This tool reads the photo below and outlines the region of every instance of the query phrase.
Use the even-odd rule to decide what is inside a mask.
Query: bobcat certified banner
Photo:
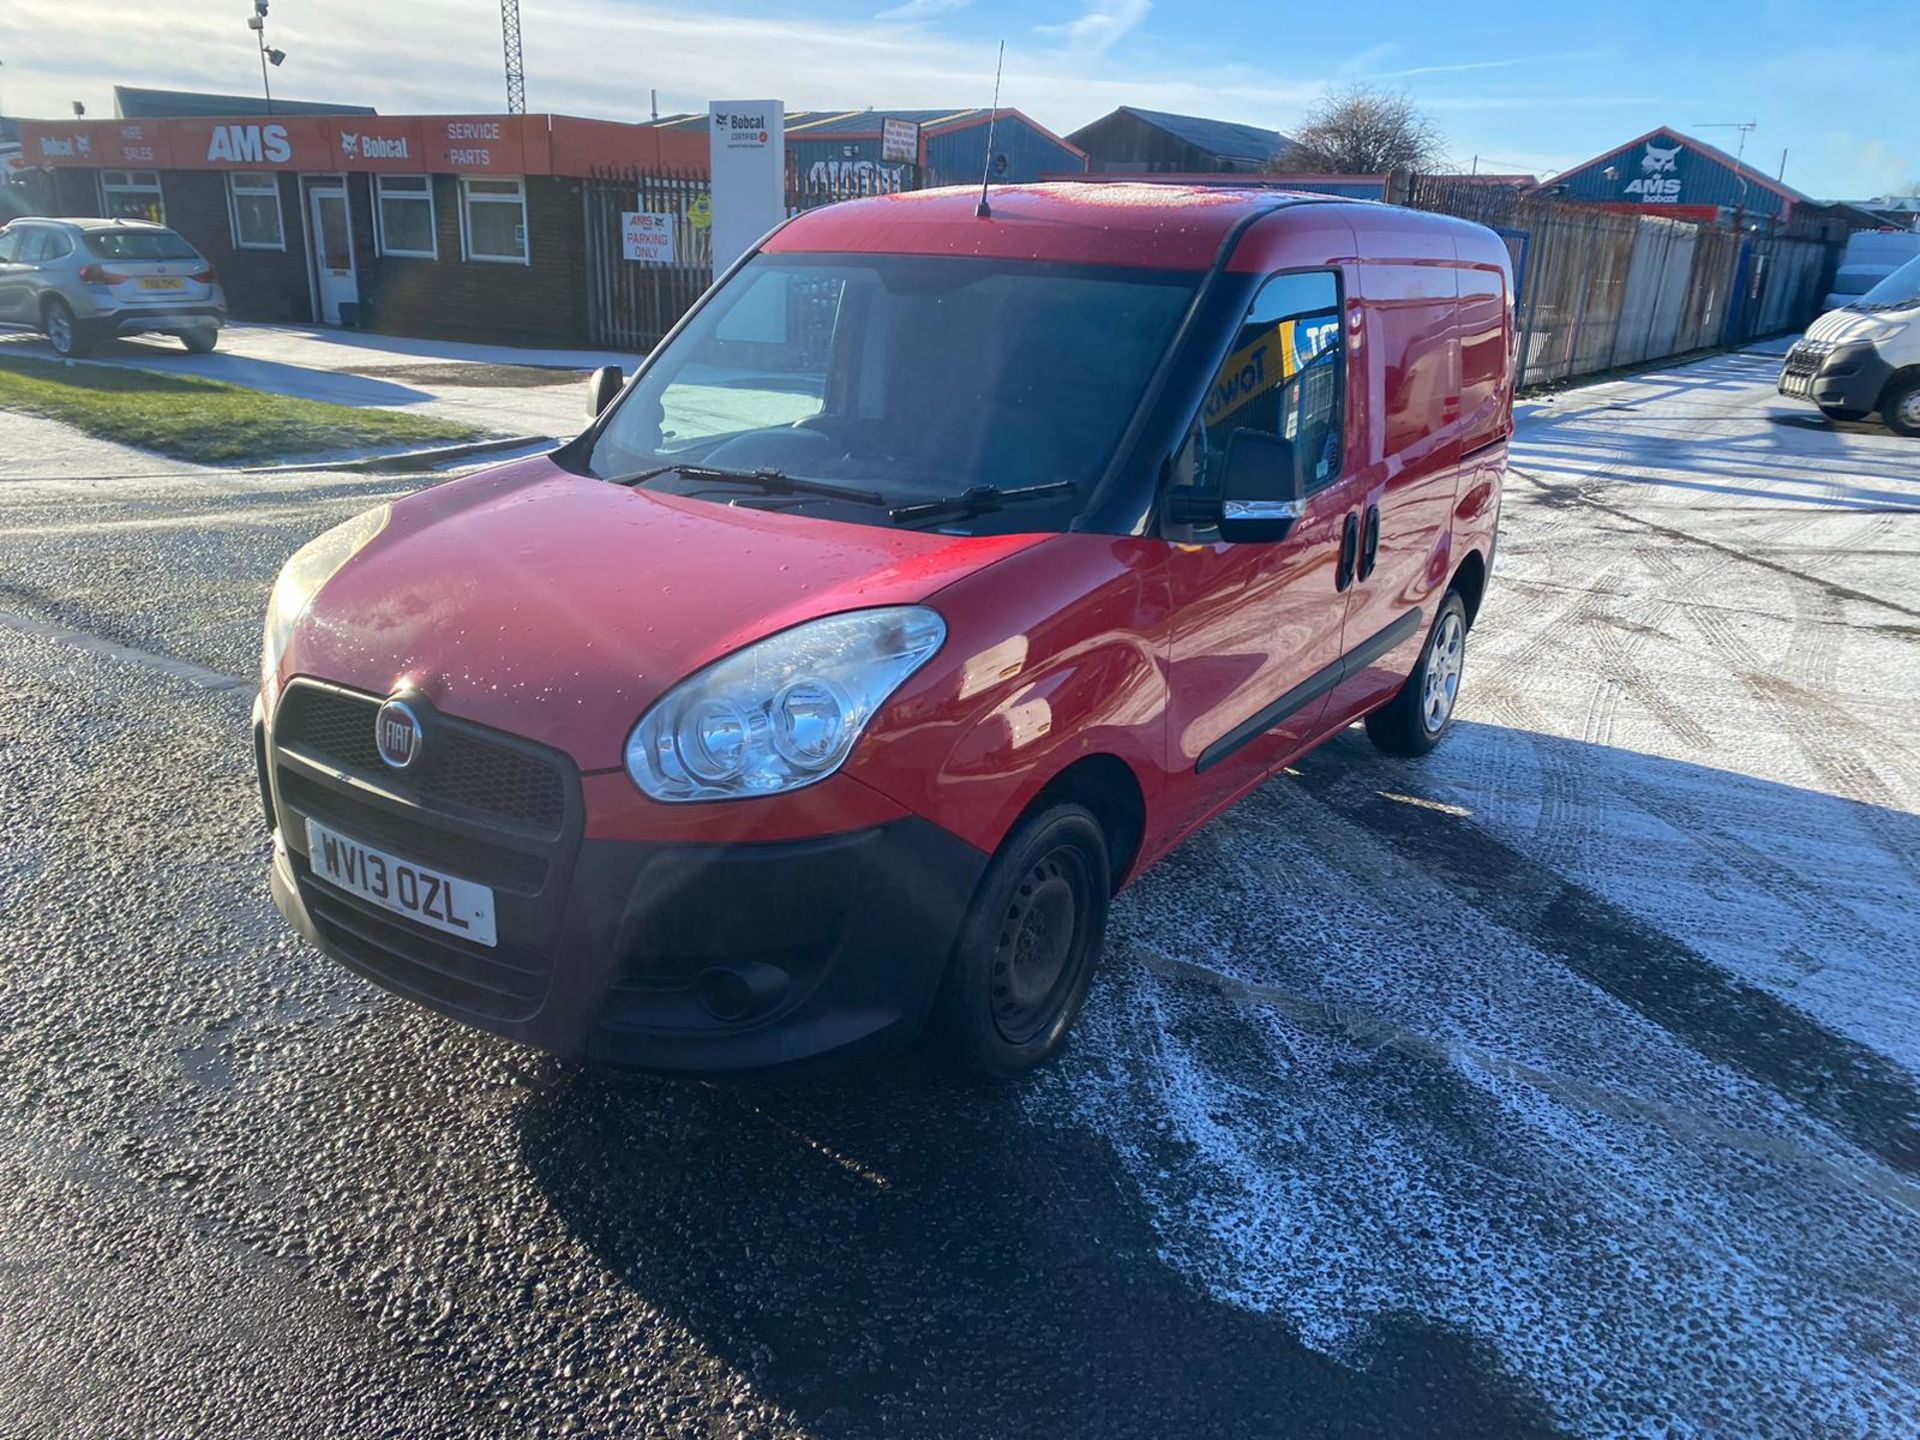
[[[709,119],[709,146],[712,199],[712,247],[715,272],[722,271],[785,217],[785,177],[784,106],[779,100],[711,101]]]

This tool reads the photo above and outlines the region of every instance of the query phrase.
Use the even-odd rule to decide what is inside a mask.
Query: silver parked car
[[[61,356],[80,356],[100,340],[112,336],[154,332],[178,335],[191,353],[212,351],[226,318],[226,301],[214,268],[182,236],[164,226],[136,219],[21,218],[0,229],[0,321],[30,326],[43,332]]]

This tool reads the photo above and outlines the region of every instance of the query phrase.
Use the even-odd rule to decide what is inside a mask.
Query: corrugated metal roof
[[[1280,132],[1250,125],[1207,118],[1147,110],[1131,106],[1121,106],[1121,110],[1207,153],[1221,158],[1263,161],[1271,158],[1295,142]]]
[[[152,89],[115,85],[114,90],[116,118],[145,119],[228,116],[260,116],[266,108],[261,97]],[[291,100],[275,98],[272,107],[276,114],[312,115],[335,114],[373,115],[379,113],[371,106]]]

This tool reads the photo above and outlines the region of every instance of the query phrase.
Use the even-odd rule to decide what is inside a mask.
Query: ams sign
[[[286,127],[278,124],[223,124],[212,127],[205,158],[209,163],[259,163],[284,164],[291,159],[292,149]]]

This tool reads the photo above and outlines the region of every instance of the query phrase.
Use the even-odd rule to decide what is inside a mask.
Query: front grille
[[[489,949],[434,935],[310,881],[303,887],[308,910],[332,949],[352,966],[385,985],[436,1006],[498,1021],[520,1021],[532,1016],[544,998],[550,978],[552,957],[509,947]]]
[[[550,867],[543,856],[449,831],[424,819],[412,819],[387,807],[322,784],[282,766],[277,777],[282,804],[301,815],[314,818],[338,832],[438,870],[494,888],[531,895],[543,890]]]
[[[511,1025],[534,1017],[547,994],[584,820],[578,775],[564,754],[421,707],[424,744],[415,766],[396,772],[378,759],[373,725],[381,698],[301,680],[290,683],[275,712],[267,754],[278,816],[299,891],[322,941],[344,964],[389,988],[487,1027]],[[489,948],[443,932],[327,885],[312,872],[303,817],[310,817],[350,838],[493,890],[498,944]]]
[[[566,782],[558,767],[523,748],[441,721],[432,726],[418,761],[406,771],[394,771],[381,762],[374,742],[374,719],[382,701],[375,697],[306,685],[290,687],[275,719],[275,740],[345,769],[382,775],[387,786],[429,804],[445,804],[558,832],[566,816]]]

